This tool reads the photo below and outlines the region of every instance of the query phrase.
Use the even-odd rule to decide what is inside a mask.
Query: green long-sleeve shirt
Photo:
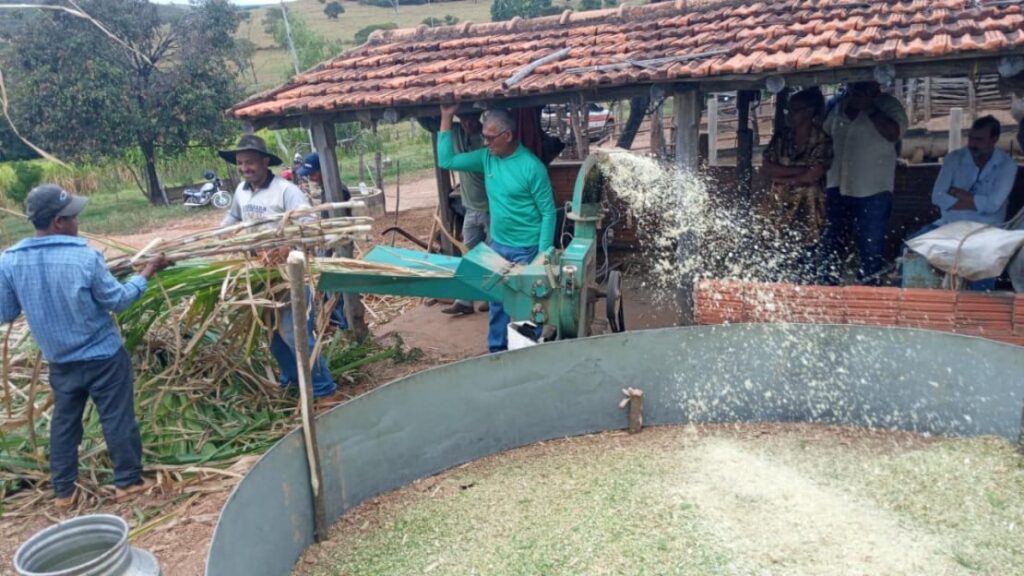
[[[529,248],[535,246],[542,252],[553,246],[556,214],[553,192],[546,168],[538,158],[521,145],[509,156],[502,158],[492,155],[487,148],[460,154],[455,153],[451,131],[441,131],[438,135],[438,164],[441,168],[449,170],[483,172],[490,210],[490,232],[492,239],[503,245],[519,248]]]

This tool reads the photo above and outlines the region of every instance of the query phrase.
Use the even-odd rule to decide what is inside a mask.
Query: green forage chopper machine
[[[511,264],[482,242],[460,258],[400,248],[377,245],[354,267],[352,261],[325,259],[320,261],[320,290],[327,292],[345,292],[501,302],[513,322],[529,322],[544,326],[545,340],[590,336],[597,301],[604,298],[609,327],[614,333],[624,331],[624,323],[619,271],[610,270],[607,255],[610,232],[619,217],[609,187],[598,166],[602,153],[594,153],[584,161],[576,178],[572,200],[565,205],[565,224],[560,234],[562,242],[570,235],[564,228],[571,228],[571,239],[563,250],[550,249],[528,264]],[[597,250],[603,250],[603,261],[599,270]]]

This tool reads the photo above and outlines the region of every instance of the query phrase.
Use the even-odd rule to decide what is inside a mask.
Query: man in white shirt
[[[967,147],[952,151],[945,157],[941,170],[933,187],[932,201],[940,210],[940,218],[910,236],[912,238],[934,230],[943,225],[959,221],[969,221],[997,225],[1006,221],[1008,200],[1018,172],[1018,166],[1008,154],[995,148],[1001,134],[1001,125],[997,119],[990,115],[976,119],[969,133]],[[995,289],[996,278],[967,282],[968,290],[986,291]]]
[[[272,173],[268,167],[282,165],[282,159],[268,152],[264,139],[254,135],[243,135],[235,149],[219,151],[219,155],[228,163],[236,165],[244,181],[236,187],[232,205],[222,222],[222,226],[259,220],[272,215],[310,206],[306,196],[295,184]],[[295,341],[291,307],[287,306],[278,312],[270,349],[281,371],[280,381],[281,387],[298,386],[298,371],[295,353]],[[315,397],[322,398],[333,395],[336,391],[336,385],[329,371],[326,361],[321,354],[312,367],[313,392]],[[270,256],[272,261],[284,262],[289,249],[285,246]],[[315,322],[309,321],[308,326],[311,349],[315,343],[313,328]]]
[[[858,282],[877,286],[880,282],[879,275],[884,266],[884,244],[892,203],[898,142],[907,128],[908,120],[904,109],[896,98],[881,93],[877,82],[858,82],[848,85],[848,94],[826,117],[823,128],[832,138],[835,158],[827,175],[826,206],[826,226],[821,243],[825,272],[824,283],[838,284],[848,255],[848,240],[852,232],[860,261]]]
[[[1005,222],[1008,201],[1017,173],[1017,165],[1009,155],[996,147],[1001,131],[1001,125],[997,119],[990,115],[977,119],[973,124],[968,137],[968,146],[951,152],[946,156],[932,192],[933,203],[941,210],[941,216],[932,226],[937,227],[948,223],[965,220],[995,225]]]

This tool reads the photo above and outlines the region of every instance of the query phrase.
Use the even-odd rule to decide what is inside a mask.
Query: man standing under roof
[[[458,171],[461,194],[461,202],[465,210],[462,228],[462,239],[467,248],[471,249],[480,243],[486,241],[489,233],[490,218],[487,195],[483,174],[475,171]],[[459,123],[452,126],[452,140],[456,154],[483,149],[482,126],[479,112],[458,113]],[[473,301],[457,300],[454,304],[441,310],[444,314],[457,315],[474,313]],[[488,304],[484,303],[480,306],[481,311],[488,311]]]
[[[847,95],[826,117],[823,127],[833,140],[834,160],[827,174],[826,207],[826,226],[822,239],[822,250],[827,270],[822,280],[831,284],[839,284],[848,252],[848,240],[852,231],[860,261],[858,281],[867,284],[880,285],[879,276],[884,266],[884,241],[891,212],[897,155],[897,144],[909,124],[904,108],[896,98],[881,93],[879,84],[874,81],[849,83]]]
[[[0,323],[11,323],[23,312],[33,337],[48,364],[54,405],[50,426],[50,469],[57,508],[67,508],[74,504],[79,468],[79,448],[83,433],[82,419],[87,400],[92,399],[98,411],[107,448],[113,464],[115,495],[119,499],[153,485],[142,478],[142,441],[134,413],[132,364],[111,314],[123,311],[140,298],[147,288],[147,280],[172,263],[161,256],[149,261],[141,273],[122,284],[108,271],[104,257],[78,236],[78,217],[88,200],[74,196],[54,184],[44,184],[32,190],[26,200],[26,212],[36,231],[36,236],[23,240],[0,255]]]
[[[310,206],[308,199],[295,184],[272,173],[268,167],[282,165],[282,159],[268,152],[264,140],[254,135],[243,135],[235,149],[220,151],[219,155],[230,164],[236,165],[243,180],[236,189],[231,207],[222,222],[222,227],[244,222],[253,222],[278,214]],[[298,372],[295,350],[294,328],[291,307],[286,306],[275,312],[275,328],[270,348],[281,372],[280,385],[285,387],[298,385]],[[313,394],[317,399],[333,395],[336,391],[336,386],[322,353],[312,366]],[[271,263],[282,263],[286,260],[289,248],[283,247],[267,255]],[[310,348],[315,346],[314,322],[308,322]]]
[[[541,161],[518,142],[513,117],[505,110],[492,110],[485,113],[482,129],[484,148],[460,154],[455,152],[452,135],[453,119],[459,104],[441,105],[441,123],[437,146],[438,164],[443,169],[483,173],[490,213],[491,248],[508,261],[515,263],[529,263],[539,254],[553,247],[556,212],[551,185],[546,168]],[[510,321],[500,302],[490,302],[488,348],[491,353],[507,350],[507,326]]]
[[[326,194],[324,186],[319,154],[314,151],[303,158],[295,173],[298,178],[304,178],[316,184],[319,189],[319,201],[323,204],[326,200]],[[337,292],[337,301],[331,312],[330,325],[343,330],[348,328],[347,320],[344,314],[344,300],[343,293]],[[343,182],[339,182],[340,186],[339,195],[341,199],[349,199],[351,195],[349,190]],[[333,256],[333,250],[325,249],[318,255],[323,256]],[[325,296],[324,301],[330,300]]]

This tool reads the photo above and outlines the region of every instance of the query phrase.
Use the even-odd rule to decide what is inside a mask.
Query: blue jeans
[[[50,435],[50,464],[52,480],[56,497],[61,498],[71,496],[78,478],[79,448],[83,433],[82,419],[87,399],[92,398],[99,415],[104,437],[114,470],[114,485],[124,488],[141,482],[142,462],[142,442],[134,413],[133,396],[133,372],[130,357],[122,347],[114,356],[104,359],[56,364],[50,364],[50,382],[54,399]]]
[[[271,352],[281,371],[280,382],[282,387],[297,385],[299,381],[295,344],[293,316],[292,310],[290,306],[284,309],[281,315],[281,323],[280,330],[275,327],[270,346]],[[315,398],[333,394],[336,390],[336,384],[331,375],[326,361],[321,353],[314,363],[311,369],[313,394]],[[316,307],[311,307],[307,324],[307,332],[311,351],[315,345],[314,327],[316,318]]]
[[[504,310],[501,302],[490,302],[489,314],[488,347],[491,353],[507,350],[508,345],[507,336],[507,327],[511,320]],[[507,246],[492,240],[490,244],[491,248],[506,260],[513,263],[531,263],[539,251],[538,247],[522,248]]]
[[[972,281],[964,280],[964,289],[970,291],[991,291],[995,290],[997,278],[991,278],[982,280]],[[925,226],[908,236],[906,240],[909,240],[935,230],[942,225],[934,222]],[[907,251],[905,246],[902,253]]]
[[[828,188],[826,192],[826,226],[821,239],[822,265],[822,276],[819,280],[825,284],[838,285],[841,281],[843,267],[849,255],[849,237],[852,233],[861,264],[857,276],[859,283],[878,286],[881,282],[878,276],[885,264],[884,252],[885,238],[892,207],[892,192],[883,192],[862,198],[841,195],[839,188]]]

